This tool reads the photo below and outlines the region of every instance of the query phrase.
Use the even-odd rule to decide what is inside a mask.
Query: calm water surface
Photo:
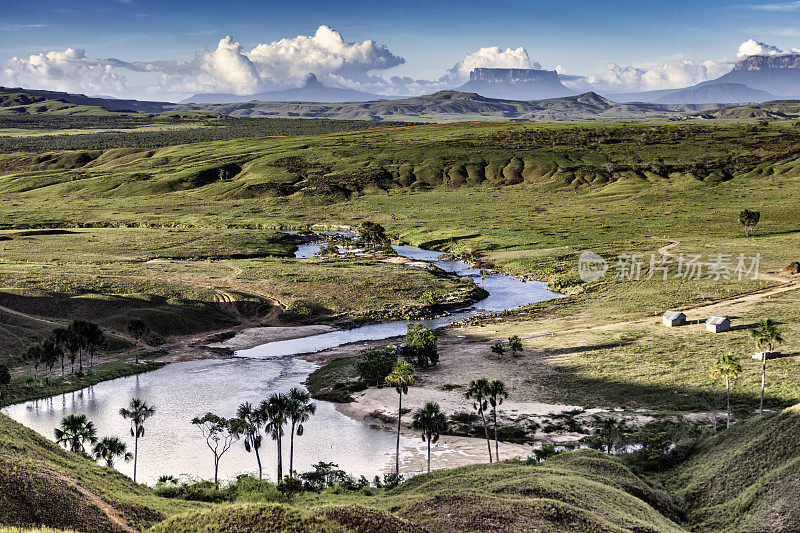
[[[138,397],[157,407],[157,414],[148,422],[146,436],[140,442],[139,479],[150,484],[165,474],[213,478],[213,458],[198,430],[189,420],[210,411],[225,417],[233,416],[242,402],[256,403],[276,392],[284,392],[303,383],[317,365],[292,356],[315,352],[353,342],[384,339],[405,334],[407,321],[395,321],[272,343],[237,352],[235,358],[174,363],[150,373],[107,381],[81,391],[11,406],[2,410],[5,414],[51,439],[61,419],[71,413],[85,413],[97,426],[99,436],[114,435],[123,438],[133,450],[133,440],[129,435],[129,425],[117,413],[131,398]],[[393,432],[367,426],[337,412],[333,403],[317,401],[317,413],[306,425],[306,432],[295,441],[295,470],[304,471],[317,461],[332,461],[349,473],[371,478],[392,462],[395,438]],[[469,316],[513,308],[562,296],[547,290],[542,282],[525,282],[512,276],[487,275],[483,287],[491,294],[471,308],[446,317],[421,321],[433,329]],[[439,253],[408,246],[393,246],[398,254],[416,260],[430,262],[445,270],[481,283],[479,271],[462,262],[439,260]],[[254,455],[246,453],[241,443],[236,443],[223,458],[220,467],[221,478],[231,478],[240,473],[258,471]],[[262,445],[264,472],[274,480],[277,449],[271,440]],[[312,257],[319,247],[318,243],[299,246],[296,257]],[[120,471],[132,476],[132,465],[121,462],[116,465]],[[284,465],[288,470],[288,440],[284,447]]]

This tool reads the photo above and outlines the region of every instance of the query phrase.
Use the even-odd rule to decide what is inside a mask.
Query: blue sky
[[[609,62],[628,67],[687,60],[700,61],[735,57],[739,44],[750,38],[788,50],[800,45],[800,2],[688,0],[656,1],[524,1],[514,0],[472,1],[333,1],[306,0],[295,2],[251,1],[103,1],[87,0],[79,3],[50,1],[10,2],[4,6],[4,18],[0,23],[0,65],[13,57],[70,49],[84,49],[86,58],[101,59],[114,58],[129,62],[167,61],[194,57],[206,49],[215,50],[220,39],[229,35],[247,52],[259,44],[313,33],[324,24],[340,33],[345,42],[375,41],[406,61],[401,65],[373,74],[435,80],[470,53],[487,46],[524,47],[530,59],[549,69],[559,65],[565,73],[589,75],[603,70]],[[129,86],[142,75],[123,73]]]

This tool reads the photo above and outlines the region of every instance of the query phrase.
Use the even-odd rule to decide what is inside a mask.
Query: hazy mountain
[[[555,71],[528,69],[487,68],[475,68],[470,73],[470,80],[456,89],[461,92],[474,93],[491,98],[515,100],[534,100],[575,95],[575,92],[564,86]]]
[[[302,87],[276,91],[271,91],[248,95],[242,95],[214,93],[195,94],[179,103],[215,104],[234,103],[254,101],[275,101],[288,102],[292,101],[329,103],[334,102],[359,102],[393,98],[350,89],[329,87],[321,84],[314,74],[309,74],[306,78]]]
[[[686,88],[651,91],[637,93],[609,94],[609,98],[622,102],[644,102],[668,104],[695,104],[728,103],[763,102],[777,97],[765,91],[751,88],[746,85],[738,83],[719,83],[715,80],[711,82],[706,82]]]
[[[790,54],[778,56],[751,56],[737,63],[732,71],[715,80],[705,82],[700,85],[720,83],[738,83],[746,85],[751,88],[766,91],[779,97],[800,97],[800,54]]]
[[[800,97],[800,54],[789,54],[777,56],[751,56],[738,62],[730,72],[716,79],[703,82],[688,88],[651,91],[636,93],[608,94],[610,98],[625,102],[684,103],[731,103],[764,102],[784,97]]]
[[[204,111],[243,117],[266,117],[333,118],[337,119],[448,122],[471,120],[534,121],[605,120],[634,120],[676,117],[688,112],[702,111],[719,107],[715,105],[690,105],[686,104],[668,105],[647,103],[629,104],[616,103],[591,92],[574,96],[531,101],[508,100],[489,98],[477,94],[454,91],[441,91],[434,94],[387,101],[340,103],[257,102],[215,104],[193,104],[177,105],[172,108],[177,111]]]

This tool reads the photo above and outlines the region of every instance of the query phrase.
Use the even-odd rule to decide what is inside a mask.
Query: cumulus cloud
[[[63,51],[53,51],[31,55],[27,57],[14,57],[0,64],[0,85],[34,87],[62,91],[75,91],[91,93],[102,92],[121,92],[125,85],[125,76],[115,70],[113,64],[103,60],[87,58],[84,49],[67,48]]]
[[[475,68],[483,67],[486,68],[508,68],[541,69],[541,65],[537,62],[531,60],[525,47],[509,48],[502,50],[500,47],[494,46],[492,47],[483,47],[476,51],[469,54],[463,59],[456,63],[449,71],[453,79],[457,81],[464,81],[469,78],[469,73]]]
[[[346,42],[340,33],[326,26],[320,26],[314,35],[289,38],[259,44],[250,50],[244,50],[242,44],[227,36],[219,41],[214,49],[203,51],[190,58],[161,61],[126,62],[113,59],[95,60],[86,58],[84,50],[70,49],[63,52],[52,51],[21,59],[15,58],[0,64],[0,82],[52,88],[68,91],[98,91],[120,93],[126,80],[120,71],[125,70],[155,74],[157,87],[150,87],[151,92],[183,94],[193,92],[227,92],[239,94],[250,94],[276,87],[284,87],[299,84],[308,74],[313,73],[323,80],[348,80],[348,84],[369,83],[372,78],[370,71],[382,71],[403,64],[405,59],[394,54],[386,47],[371,40],[356,42]]]
[[[403,63],[404,59],[394,54],[385,47],[370,40],[359,42],[345,42],[340,33],[326,26],[320,26],[313,36],[300,36],[259,44],[249,51],[244,51],[242,45],[229,36],[221,39],[215,50],[207,50],[190,59],[135,64],[136,69],[163,73],[161,83],[164,89],[193,92],[229,92],[237,94],[251,94],[278,86],[295,85],[303,81],[307,75],[313,73],[321,79],[344,79],[357,82],[369,81],[369,72],[390,69]]]
[[[266,44],[259,44],[247,54],[258,70],[260,76],[267,78],[294,81],[302,80],[309,72],[319,76],[336,75],[355,80],[366,79],[368,71],[385,70],[403,64],[405,60],[389,51],[386,47],[369,40],[358,42],[345,42],[340,33],[324,25],[319,27],[314,36],[300,36],[290,39],[284,39]]]

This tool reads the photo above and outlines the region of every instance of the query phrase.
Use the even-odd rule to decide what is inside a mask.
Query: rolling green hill
[[[747,420],[714,437],[702,442],[692,456],[667,476],[667,484],[681,502],[689,521],[699,531],[800,531],[800,417],[800,404],[770,418]]]
[[[156,523],[177,512],[197,508],[199,504],[164,499],[153,495],[149,488],[136,484],[113,469],[99,466],[90,460],[64,450],[30,430],[0,414],[0,526],[45,526],[90,532],[129,531],[131,526],[144,527]]]

